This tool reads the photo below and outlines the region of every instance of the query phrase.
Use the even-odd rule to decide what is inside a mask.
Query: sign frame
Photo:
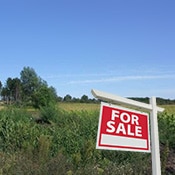
[[[131,109],[124,107],[107,103],[101,102],[100,112],[98,129],[97,136],[96,149],[114,150],[125,151],[142,152],[146,152],[150,153],[150,142],[149,123],[149,117],[148,113],[143,112],[132,109]],[[146,117],[147,122],[147,126],[145,126],[147,129],[147,134],[146,132],[147,138],[148,139],[137,138],[125,136],[120,136],[118,135],[114,136],[110,134],[107,134],[101,133],[102,128],[104,123],[102,123],[103,117],[105,117],[103,114],[104,107],[115,109],[121,110],[127,112],[136,114],[141,115]],[[107,144],[108,142],[109,144],[109,145]],[[136,145],[137,144],[139,145]]]
[[[150,104],[148,104],[140,102],[125,98],[112,94],[104,92],[97,90],[92,89],[91,92],[94,97],[98,99],[106,101],[109,103],[116,103],[122,105],[127,105],[131,106],[138,107],[142,110],[142,109],[146,110],[150,112],[150,118],[151,136],[151,148],[152,166],[152,174],[155,175],[161,175],[160,157],[159,140],[158,128],[157,113],[159,112],[163,112],[165,108],[161,108],[156,105],[156,97],[151,97],[149,101]]]

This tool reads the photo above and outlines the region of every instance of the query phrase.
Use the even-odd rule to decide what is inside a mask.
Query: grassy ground
[[[58,105],[59,108],[66,111],[92,111],[96,110],[100,111],[100,102],[99,104],[89,103],[69,103],[59,102]],[[175,105],[161,105],[160,107],[164,108],[166,110],[163,112],[166,112],[170,114],[175,114]],[[28,111],[35,112],[36,112],[36,110],[32,108],[29,108]],[[0,104],[0,110],[4,108],[4,106],[2,102]]]
[[[84,110],[85,111],[89,111],[100,110],[100,104],[86,103],[58,103],[58,107],[61,109],[68,111],[80,111]]]
[[[68,111],[79,111],[84,110],[89,111],[96,110],[100,110],[100,104],[84,103],[58,103],[58,107],[61,109]],[[175,105],[161,105],[160,107],[164,108],[166,110],[163,112],[166,112],[170,114],[175,114]]]
[[[170,114],[175,114],[175,105],[164,105],[160,106],[162,107],[166,110],[163,112],[166,112]]]
[[[36,175],[51,174],[78,174],[76,175],[85,174],[91,175],[98,174],[104,175],[121,174],[146,174],[151,174],[150,154],[128,153],[129,152],[100,151],[95,149],[96,135],[98,123],[98,112],[100,109],[100,104],[80,103],[58,103],[58,107],[66,112],[50,110],[46,110],[45,113],[39,114],[42,111],[31,108],[27,108],[28,112],[18,109],[10,109],[1,113],[0,120],[0,126],[1,140],[3,139],[0,144],[1,149],[0,152],[0,174],[31,174]],[[175,112],[175,105],[164,105],[165,110],[165,114],[159,117],[159,126],[160,146],[162,165],[163,174],[175,174],[175,157],[174,144],[175,122],[174,118]],[[30,116],[35,117],[51,117],[51,124],[44,124],[32,122],[36,120],[28,120]],[[3,106],[0,103],[0,110]],[[6,154],[7,150],[10,153]],[[51,153],[53,157],[50,157]]]

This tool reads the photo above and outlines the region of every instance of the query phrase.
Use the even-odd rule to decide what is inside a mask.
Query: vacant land
[[[82,111],[80,110],[89,111],[100,110],[100,104],[86,103],[68,103],[60,102],[59,104],[58,102],[58,107],[61,109],[68,111]]]
[[[84,110],[85,111],[89,111],[100,110],[100,102],[99,104],[87,103],[68,103],[60,102],[59,104],[58,102],[58,107],[63,110],[70,111],[80,111]],[[164,113],[165,112],[166,112],[170,114],[175,114],[175,105],[161,105],[159,106],[165,109]]]
[[[163,112],[166,112],[170,114],[175,114],[175,105],[162,105],[161,107],[165,108],[165,111]]]
[[[58,103],[58,108],[52,107],[52,106],[41,109],[28,108],[27,109],[12,107],[6,107],[0,111],[0,174],[22,174],[45,175],[55,174],[66,175],[64,174],[71,175],[75,174],[78,175],[84,174],[93,175],[114,175],[116,174],[121,175],[125,174],[132,175],[142,174],[144,175],[151,174],[151,154],[146,154],[134,152],[111,151],[103,150],[98,150],[95,148],[99,114],[100,108],[100,104],[84,103]],[[175,157],[174,153],[175,147],[175,105],[168,105],[166,106],[160,106],[165,108],[165,112],[158,116],[159,128],[161,162],[162,174],[175,174]],[[1,109],[4,107],[1,103]]]
[[[92,111],[96,111],[96,110],[100,111],[100,103],[77,103],[69,102],[71,103],[65,102],[59,102],[57,106],[58,106],[59,109],[67,111],[89,111],[87,112]],[[175,105],[161,105],[159,106],[165,109],[164,113],[165,112],[166,112],[170,114],[175,114]],[[4,108],[4,105],[1,101],[0,106],[0,110]],[[35,109],[31,108],[29,109],[27,110],[29,111],[35,111]]]

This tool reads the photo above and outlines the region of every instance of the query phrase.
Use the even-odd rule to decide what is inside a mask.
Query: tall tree
[[[20,76],[22,86],[23,98],[23,100],[27,101],[31,101],[32,100],[32,96],[35,91],[36,91],[39,86],[39,78],[36,73],[34,69],[29,67],[24,67],[20,74],[21,78]]]
[[[21,81],[23,96],[23,100],[28,103],[32,105],[37,108],[39,108],[43,106],[47,106],[51,104],[55,104],[57,97],[56,90],[52,87],[48,87],[47,82],[38,76],[33,68],[28,67],[24,67],[20,74],[21,76]]]
[[[7,103],[11,103],[12,99],[12,91],[13,87],[12,78],[9,77],[6,81],[6,87],[5,85],[6,91],[5,90],[6,94],[7,98],[6,97]]]
[[[21,82],[19,78],[15,78],[13,79],[9,77],[6,81],[5,87],[2,88],[2,90],[1,94],[4,100],[8,103],[19,101],[20,97],[21,89]]]
[[[15,78],[13,79],[12,80],[12,95],[15,102],[19,101],[21,97],[21,91],[22,93],[21,88],[21,80],[19,78]]]

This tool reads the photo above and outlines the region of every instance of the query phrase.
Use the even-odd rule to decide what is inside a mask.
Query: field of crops
[[[89,111],[100,110],[100,104],[88,103],[58,103],[58,108],[63,109],[61,110],[72,111],[82,111],[80,110]]]
[[[68,111],[79,111],[83,110],[88,111],[100,110],[100,104],[88,103],[58,103],[58,107],[61,109]],[[161,105],[160,107],[164,108],[165,109],[164,113],[175,114],[175,105]]]
[[[57,106],[59,108],[62,110],[69,111],[83,111],[81,110],[88,111],[93,111],[100,110],[100,103],[74,103],[70,102],[72,103],[64,102],[66,103],[62,102],[59,102]],[[164,108],[166,110],[163,112],[166,112],[170,114],[175,114],[175,105],[161,105],[160,107]],[[4,106],[1,102],[0,105],[0,110],[4,108]],[[36,111],[32,108],[30,108],[29,111]]]
[[[151,154],[147,153],[98,150],[95,148],[96,142],[100,104],[70,103],[59,103],[57,107],[47,107],[39,110],[10,107],[1,107],[0,114],[0,174],[5,175],[17,174],[20,175],[26,174],[27,175],[57,175],[82,175],[121,175],[125,174],[130,175],[144,175],[151,174]],[[166,111],[158,115],[161,155],[161,162],[162,174],[172,175],[175,174],[175,105],[170,106],[164,106]]]
[[[162,107],[166,110],[163,112],[167,112],[169,114],[175,114],[175,105],[164,105],[160,106]]]

